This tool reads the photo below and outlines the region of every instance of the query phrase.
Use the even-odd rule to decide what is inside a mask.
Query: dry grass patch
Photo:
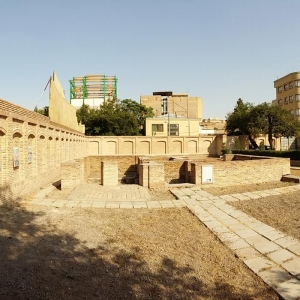
[[[228,186],[221,187],[207,186],[201,186],[201,189],[215,196],[227,195],[236,193],[240,193],[258,191],[271,189],[295,185],[295,183],[291,182],[287,182],[275,181],[277,182],[257,183],[244,185]]]
[[[117,209],[62,209],[31,206],[28,210],[19,208],[0,206],[0,259],[1,263],[0,274],[0,299],[7,299],[131,299],[229,299],[279,299],[279,297],[254,274],[195,217],[186,209],[158,209],[154,210],[144,209],[125,210]]]
[[[231,205],[240,210],[269,225],[295,238],[300,239],[300,192],[294,192],[278,195],[269,196],[264,198],[246,201],[234,202],[230,202],[230,206]]]

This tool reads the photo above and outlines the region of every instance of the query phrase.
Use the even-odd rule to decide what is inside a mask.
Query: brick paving
[[[179,200],[152,200],[147,189],[137,185],[120,185],[116,187],[104,187],[97,184],[81,184],[74,189],[60,194],[53,192],[55,188],[50,186],[36,194],[27,204],[59,207],[96,208],[148,209],[177,207],[186,207],[203,223],[226,245],[254,272],[259,276],[279,294],[286,300],[300,300],[300,241],[289,236],[240,211],[229,205],[226,201],[242,201],[260,198],[271,195],[277,195],[294,191],[300,191],[300,185],[267,190],[220,196],[213,196],[197,187],[181,188],[175,188],[170,190]]]

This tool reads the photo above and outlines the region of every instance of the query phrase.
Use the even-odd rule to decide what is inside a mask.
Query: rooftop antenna
[[[41,94],[36,106],[34,107],[37,108],[42,97],[49,84],[51,80],[51,75],[50,77],[42,93],[43,94]]]

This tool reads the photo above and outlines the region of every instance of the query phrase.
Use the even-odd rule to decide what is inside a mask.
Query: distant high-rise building
[[[281,106],[289,111],[293,115],[294,115],[297,120],[300,121],[300,72],[294,72],[286,75],[274,81],[274,86],[276,90],[276,100],[272,100],[272,104]]]

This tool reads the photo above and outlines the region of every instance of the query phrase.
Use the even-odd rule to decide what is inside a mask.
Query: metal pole
[[[41,95],[36,106],[35,107],[37,108],[42,97],[44,93],[47,88],[47,87],[49,84],[51,80],[51,75]]]
[[[168,111],[168,136],[170,136],[170,116]]]

